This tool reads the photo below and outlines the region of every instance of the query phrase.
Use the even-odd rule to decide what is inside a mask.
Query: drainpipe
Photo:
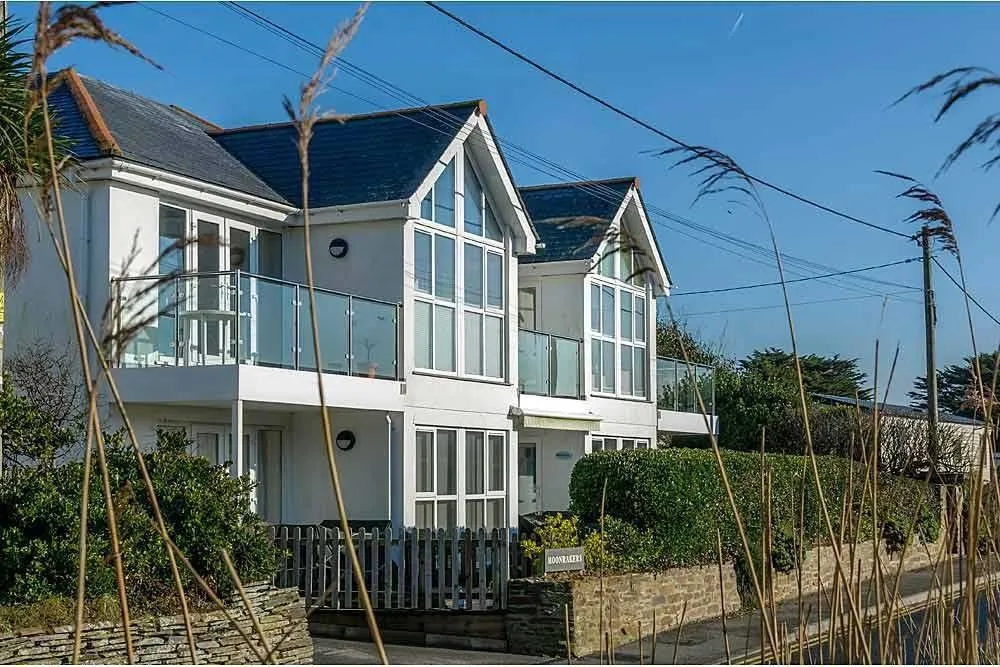
[[[387,428],[387,468],[388,472],[387,481],[388,517],[391,524],[392,519],[392,485],[393,481],[392,468],[392,426],[390,413],[386,412],[385,416]]]

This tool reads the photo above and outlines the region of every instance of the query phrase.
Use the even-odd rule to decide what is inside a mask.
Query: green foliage
[[[937,371],[938,401],[940,410],[954,414],[973,418],[984,419],[984,412],[978,393],[976,378],[975,358],[970,356],[963,359],[961,363],[948,365]],[[988,401],[991,397],[997,360],[996,353],[980,353],[978,362],[984,390]],[[926,376],[916,377],[914,384],[914,389],[908,393],[912,406],[919,409],[927,409],[927,395]],[[994,409],[994,419],[999,418]]]
[[[702,565],[716,562],[716,533],[718,529],[726,558],[743,558],[743,547],[712,451],[669,449],[635,451],[604,451],[587,456],[575,465],[570,482],[571,510],[585,525],[597,522],[603,485],[607,479],[606,527],[611,516],[633,528],[635,532],[621,531],[630,552],[642,553],[642,563],[659,567]],[[791,571],[801,560],[800,550],[828,541],[821,505],[807,458],[769,453],[764,459],[771,481],[772,564],[777,571]],[[836,532],[840,530],[840,509],[845,500],[861,540],[871,534],[870,499],[865,505],[868,509],[860,516],[864,467],[839,457],[817,457],[817,466],[826,504]],[[884,476],[879,478],[879,523],[909,526],[915,508],[923,502],[927,508],[916,528],[921,534],[930,538],[937,523],[937,498],[928,485],[914,480]],[[759,455],[736,452],[723,452],[723,460],[737,506],[752,544],[760,544],[766,515],[761,496],[761,464]],[[802,501],[805,505],[802,544],[796,549],[799,532],[799,514]]]
[[[743,371],[726,371],[716,373],[716,411],[719,418],[719,445],[724,448],[745,451],[755,451],[760,449],[761,427],[768,434],[787,419],[788,414],[794,411],[799,401],[797,388],[781,380]],[[801,446],[796,452],[802,452]]]
[[[227,469],[186,453],[189,444],[182,434],[158,432],[158,448],[145,457],[168,533],[197,570],[223,597],[235,590],[220,552],[226,548],[244,582],[269,578],[276,567],[276,553],[256,515],[250,511],[250,480],[230,478]],[[0,480],[0,605],[23,604],[52,598],[73,597],[75,593],[79,532],[79,510],[82,500],[83,464],[75,461],[48,468],[29,468]],[[152,600],[172,596],[173,586],[166,549],[154,525],[151,507],[133,452],[116,437],[109,436],[107,459],[116,511],[129,599]],[[95,458],[91,480],[88,528],[87,586],[88,598],[115,595],[116,589],[101,477]],[[181,569],[186,589],[198,593],[185,568]]]
[[[863,387],[867,375],[858,368],[858,358],[844,359],[838,355],[828,356],[810,354],[799,357],[799,365],[802,372],[803,384],[808,394],[818,393],[853,398],[857,396],[864,400],[871,399],[871,390]],[[794,355],[774,347],[763,350],[756,350],[740,363],[741,368],[745,371],[756,375],[798,387]]]
[[[14,385],[6,375],[0,390],[0,431],[3,435],[4,468],[30,463],[45,467],[51,467],[58,456],[77,444],[81,436],[77,429],[63,426],[30,399],[15,392]]]
[[[546,549],[570,548],[580,545],[577,516],[564,517],[558,513],[553,515],[546,516],[543,523],[535,532],[535,540],[522,542],[521,546],[525,557],[535,562],[539,562]]]

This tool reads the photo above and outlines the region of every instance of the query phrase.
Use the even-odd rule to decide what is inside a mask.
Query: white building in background
[[[516,527],[519,513],[567,507],[569,473],[577,459],[596,448],[655,447],[657,431],[704,433],[707,421],[696,412],[683,365],[655,358],[656,298],[667,294],[669,281],[634,179],[517,189],[499,149],[483,101],[355,116],[317,124],[310,148],[311,241],[324,389],[333,424],[347,512],[354,521],[425,527]],[[142,325],[116,355],[114,375],[142,441],[152,446],[157,428],[182,429],[193,441],[193,451],[257,481],[255,507],[265,520],[276,523],[317,523],[337,517],[323,443],[305,274],[299,163],[289,123],[223,129],[181,110],[64,70],[51,98],[59,132],[71,139],[80,168],[64,197],[78,282],[92,323],[111,311],[110,331]],[[8,295],[8,352],[41,340],[64,346],[72,340],[69,302],[51,243],[38,226],[30,268],[17,289]],[[630,238],[625,253],[610,252],[606,239]],[[702,393],[711,397],[712,375],[701,370]],[[104,401],[111,422],[119,419],[110,401]]]

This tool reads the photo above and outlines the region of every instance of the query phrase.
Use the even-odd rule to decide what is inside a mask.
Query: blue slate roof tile
[[[411,197],[469,117],[481,108],[479,100],[454,104],[361,115],[322,121],[316,124],[309,148],[310,164],[310,207],[323,207],[405,199]],[[212,134],[218,143],[251,169],[286,199],[301,207],[300,165],[296,145],[296,131],[290,123],[225,130]]]
[[[523,187],[519,191],[543,247],[536,250],[536,254],[523,256],[518,259],[524,263],[583,260],[592,258],[597,251],[614,217],[626,195],[635,182],[634,177],[611,180]]]

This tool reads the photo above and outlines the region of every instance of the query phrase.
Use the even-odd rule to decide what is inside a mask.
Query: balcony
[[[116,330],[129,333],[126,344],[117,351],[117,364],[123,368],[234,365],[238,364],[311,371],[317,370],[307,288],[303,285],[238,271],[114,279],[112,283],[113,313]],[[324,372],[354,376],[388,379],[399,379],[398,344],[400,305],[316,288],[315,293],[322,368]]]
[[[704,403],[710,417],[715,415],[714,368],[693,363],[691,369],[684,361],[666,357],[656,357],[657,408],[661,410],[668,410],[676,412],[701,413],[695,389],[696,385]]]
[[[581,360],[582,340],[524,329],[519,331],[519,388],[522,393],[536,395],[578,399],[582,397],[581,370]]]

